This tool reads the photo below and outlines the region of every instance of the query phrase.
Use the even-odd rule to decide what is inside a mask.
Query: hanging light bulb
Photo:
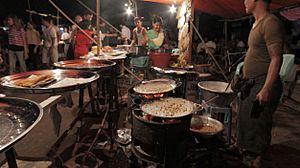
[[[175,13],[176,12],[176,8],[174,4],[173,3],[169,10],[170,13]]]
[[[126,10],[126,13],[127,15],[131,15],[133,11],[132,10],[129,6]]]

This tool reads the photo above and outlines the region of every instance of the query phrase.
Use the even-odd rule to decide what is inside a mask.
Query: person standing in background
[[[237,124],[238,122],[237,135],[237,144],[240,150],[243,151],[244,162],[250,167],[257,168],[265,167],[262,161],[262,157],[267,151],[271,141],[272,117],[276,109],[280,99],[282,91],[282,85],[279,73],[281,67],[284,38],[284,34],[283,27],[280,20],[270,12],[270,8],[271,0],[245,0],[244,3],[247,14],[253,14],[255,21],[250,32],[248,40],[248,48],[244,62],[243,73],[243,80],[247,81],[243,85],[240,89],[243,96],[241,96],[242,100],[239,105],[240,111],[239,109]]]
[[[28,22],[25,36],[26,34],[26,39],[28,46],[29,51],[28,53],[29,57],[27,66],[28,64],[29,66],[27,67],[31,70],[38,70],[39,68],[40,62],[40,58],[38,54],[39,52],[39,46],[41,42],[40,35],[40,34],[35,28],[35,24],[32,22]]]
[[[64,43],[64,54],[66,58],[67,56],[68,51],[70,44],[71,36],[68,30],[69,30],[67,26],[66,28],[65,26],[64,31],[61,36],[61,39]]]
[[[58,62],[58,47],[57,32],[53,25],[51,23],[51,18],[49,17],[45,17],[43,18],[42,19],[42,23],[45,27],[44,31],[43,32],[43,36],[44,44],[42,54],[42,63],[44,64],[45,68],[50,68],[50,62],[51,64],[57,62]]]
[[[162,47],[167,48],[168,46],[166,42],[166,36],[163,29],[162,28],[162,24],[163,22],[161,17],[157,16],[153,16],[152,19],[152,29],[147,32],[148,45],[149,49],[158,49]]]
[[[135,26],[137,26],[133,29],[132,36],[133,37],[132,44],[134,44],[138,46],[144,46],[146,45],[147,37],[147,32],[146,28],[142,26],[142,18],[138,17],[137,16],[134,20]]]
[[[70,43],[67,55],[67,59],[69,60],[73,60],[74,58],[75,42],[77,30],[78,29],[76,25],[72,25],[71,29],[70,38]],[[81,15],[76,15],[75,17],[75,21],[78,26],[79,24],[82,20],[82,19]]]
[[[26,67],[25,60],[28,56],[28,49],[25,36],[25,32],[21,24],[21,22],[19,18],[15,15],[12,15],[12,14],[7,16],[6,20],[6,24],[9,28],[8,32],[9,50],[9,73],[11,74],[15,73],[16,69],[16,58],[18,59],[20,66],[21,73],[26,71]]]
[[[92,27],[92,23],[91,23],[93,16],[93,14],[88,11],[86,11],[84,15],[84,20],[79,23],[79,25],[83,31],[79,30],[77,30],[75,41],[75,49],[74,58],[76,59],[80,59],[80,55],[81,56],[87,55],[89,51],[89,48],[92,44],[92,40],[89,38],[92,38],[93,32]],[[89,37],[88,38],[86,34],[88,34]]]
[[[131,38],[131,32],[129,28],[125,25],[122,24],[120,25],[121,29],[121,37],[122,43],[124,41],[123,45],[124,44],[127,45],[127,43],[128,45]]]

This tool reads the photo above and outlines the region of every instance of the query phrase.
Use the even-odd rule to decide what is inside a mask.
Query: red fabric
[[[74,54],[75,59],[80,59],[80,56],[87,55],[89,51],[89,47],[91,46],[92,42],[82,31],[77,31],[75,41],[75,50],[74,52],[75,56]],[[87,30],[83,30],[91,37],[92,37],[92,31]]]
[[[203,12],[219,16],[226,18],[238,18],[246,15],[245,10],[244,3],[243,5],[244,0],[194,0],[195,4],[195,9],[200,11]],[[271,9],[273,10],[293,5],[298,4],[300,3],[299,0],[273,0],[271,5]],[[171,4],[175,1],[173,0],[145,0],[143,1],[154,2],[163,3],[167,4]],[[179,2],[183,0],[178,0],[175,2]]]
[[[280,14],[289,20],[294,21],[295,21],[300,19],[300,7],[296,8],[295,8],[288,10],[287,10],[280,12]]]

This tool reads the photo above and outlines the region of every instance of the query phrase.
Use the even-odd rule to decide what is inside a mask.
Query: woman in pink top
[[[20,66],[20,70],[21,72],[25,72],[26,70],[25,57],[27,57],[27,53],[28,49],[27,50],[27,45],[25,37],[25,32],[23,28],[19,19],[17,16],[13,15],[9,15],[6,19],[6,23],[9,28],[8,34],[9,50],[9,70],[10,74],[13,74],[16,70],[16,59],[18,59]]]

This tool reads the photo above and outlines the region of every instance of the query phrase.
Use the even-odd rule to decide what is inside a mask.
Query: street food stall
[[[223,77],[219,82],[206,69],[197,70],[195,65],[191,64],[193,36],[194,33],[203,41],[202,36],[193,22],[194,10],[198,10],[231,19],[245,17],[243,3],[232,0],[149,0],[144,1],[172,4],[178,5],[179,9],[176,16],[178,33],[178,48],[159,49],[149,50],[145,47],[126,45],[122,45],[115,48],[108,46],[102,46],[99,30],[99,20],[105,20],[100,17],[100,0],[96,0],[97,10],[93,13],[97,15],[96,40],[86,34],[95,45],[88,53],[75,60],[65,60],[54,63],[51,70],[44,70],[32,71],[5,76],[0,79],[0,86],[3,93],[10,95],[18,93],[35,95],[44,94],[50,95],[47,99],[39,104],[30,100],[18,98],[0,98],[0,124],[1,128],[0,133],[0,153],[5,152],[9,167],[16,167],[13,145],[25,136],[41,119],[43,115],[43,109],[50,108],[57,138],[47,153],[47,157],[51,159],[59,155],[59,149],[65,138],[71,134],[74,127],[79,125],[71,158],[67,158],[62,165],[67,167],[97,165],[96,167],[109,160],[104,157],[93,153],[97,147],[104,151],[99,140],[102,136],[106,138],[105,143],[110,145],[108,151],[116,153],[116,148],[121,149],[125,154],[127,161],[134,167],[153,165],[167,167],[193,167],[210,166],[210,159],[216,159],[223,162],[222,153],[231,145],[232,101],[236,96],[230,88],[230,80],[210,51],[209,55],[216,64]],[[75,117],[68,125],[67,129],[60,133],[61,116],[56,104],[67,95],[66,99],[70,99],[73,91],[79,91],[78,105]],[[146,67],[152,74],[151,78],[142,79],[134,73],[132,67],[126,67],[123,60],[132,56],[149,56],[152,63]],[[81,131],[86,116],[96,120],[97,134],[89,135],[93,140],[81,144]],[[138,81],[126,87],[127,107],[122,107],[120,100],[120,79],[125,81],[124,71],[126,71]],[[274,0],[272,9],[276,10],[282,7],[295,5],[296,1],[288,0],[283,2]],[[53,1],[49,1],[66,19],[75,24]],[[126,122],[124,128],[117,128],[119,122]],[[189,97],[191,93],[198,96],[198,100]],[[91,11],[85,4],[77,0],[83,7]],[[190,85],[191,81],[197,82],[193,89]],[[78,144],[85,146],[82,150],[78,150]],[[86,90],[88,94],[87,104],[84,95]],[[123,111],[127,117],[121,117]],[[125,118],[126,121],[118,121]],[[91,105],[89,110],[87,105]]]

